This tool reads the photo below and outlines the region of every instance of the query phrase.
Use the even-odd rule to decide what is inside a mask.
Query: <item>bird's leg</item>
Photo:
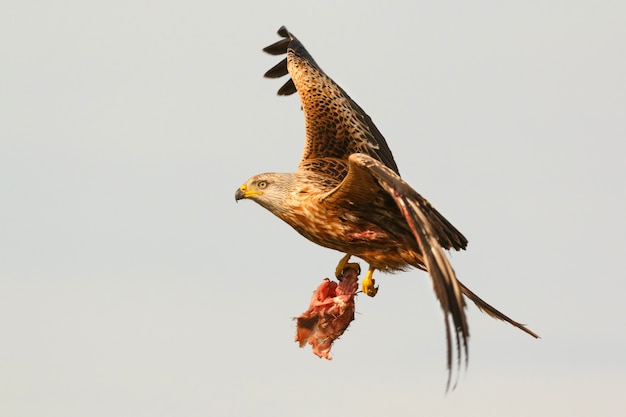
[[[375,284],[375,279],[374,281],[373,276],[374,268],[370,266],[362,282],[362,291],[369,296],[373,297],[377,294],[378,288]]]
[[[357,275],[360,274],[360,265],[357,263],[349,263],[350,258],[351,256],[350,254],[346,254],[339,262],[336,268],[335,275],[338,279],[342,277],[342,274],[345,268],[351,268],[357,271]]]

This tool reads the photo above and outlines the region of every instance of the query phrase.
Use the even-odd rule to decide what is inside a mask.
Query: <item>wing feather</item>
[[[336,199],[350,200],[358,193],[358,201],[381,201],[376,197],[381,191],[392,198],[418,245],[427,271],[431,277],[434,291],[444,313],[446,334],[448,378],[447,387],[450,387],[453,370],[453,344],[456,351],[457,370],[463,361],[467,364],[468,352],[469,329],[465,312],[465,296],[469,299],[482,311],[494,318],[508,323],[536,338],[540,337],[523,324],[511,319],[480,298],[459,281],[444,251],[446,249],[465,247],[467,240],[425,199],[390,169],[370,156],[362,154],[354,154],[349,157],[347,177],[328,195]]]
[[[283,26],[277,33],[284,38],[263,49],[273,55],[287,54],[287,58],[266,72],[265,77],[274,78],[289,74],[291,79],[279,89],[278,95],[290,95],[297,91],[300,97],[305,119],[305,146],[300,164],[300,169],[309,169],[310,165],[305,162],[311,159],[330,158],[347,159],[353,153],[364,153],[380,161],[398,174],[398,169],[392,154],[384,138],[371,119],[356,102],[327,75],[322,70],[298,39]]]
[[[279,78],[283,76],[288,74],[287,59],[288,58],[285,58],[273,67],[267,71],[264,75],[264,77],[269,78]]]
[[[448,389],[452,380],[453,366],[455,362],[459,369],[464,357],[467,364],[469,331],[465,310],[465,305],[462,289],[444,251],[444,247],[451,242],[463,242],[462,246],[466,246],[467,240],[448,222],[421,196],[399,177],[399,175],[379,161],[367,155],[358,153],[350,156],[348,162],[348,173],[344,180],[331,192],[325,198],[332,204],[362,205],[364,203],[380,204],[382,194],[390,197],[398,208],[401,218],[405,222],[417,245],[411,244],[421,253],[424,265],[431,277],[434,291],[444,313],[447,353]],[[456,361],[453,360],[453,349],[456,350]],[[392,205],[387,211],[392,214],[394,210]],[[390,224],[399,219],[387,220]],[[380,211],[378,206],[374,211]]]

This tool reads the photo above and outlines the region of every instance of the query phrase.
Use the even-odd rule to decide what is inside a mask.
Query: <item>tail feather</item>
[[[499,320],[504,321],[516,327],[530,335],[536,338],[540,338],[540,336],[522,324],[513,320],[493,307],[478,296],[470,290],[462,283],[459,280],[458,283],[460,285],[462,293],[476,305],[478,309],[492,317]]]

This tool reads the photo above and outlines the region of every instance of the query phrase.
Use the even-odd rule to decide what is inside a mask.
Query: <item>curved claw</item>
[[[373,275],[374,269],[370,267],[367,272],[362,282],[362,291],[370,297],[373,297],[377,294],[379,286],[375,286],[375,280],[373,279]]]
[[[342,276],[344,270],[348,268],[349,268],[353,269],[357,271],[357,275],[359,275],[361,271],[360,266],[358,263],[350,263],[349,261],[351,256],[350,254],[346,254],[339,262],[336,268],[335,273],[336,278],[340,279]]]

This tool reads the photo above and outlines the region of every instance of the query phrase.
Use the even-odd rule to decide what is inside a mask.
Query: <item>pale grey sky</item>
[[[0,416],[381,416],[577,416],[625,414],[626,357],[624,254],[626,250],[626,167],[626,5],[622,2],[462,2],[352,1],[126,2],[13,2],[0,12],[0,307]],[[377,298],[358,297],[356,321],[333,349],[334,361],[323,361],[295,344],[293,317],[306,309],[311,292],[334,268],[341,254],[312,245],[255,203],[234,203],[234,190],[251,175],[264,171],[290,171],[297,165],[303,142],[303,122],[297,97],[275,97],[280,81],[263,79],[261,75],[278,61],[260,50],[277,39],[276,29],[283,24],[298,36],[320,65],[369,113],[387,139],[403,176],[470,239],[468,251],[450,255],[458,276],[483,298],[544,336],[538,341],[469,307],[471,361],[456,390],[444,396],[446,377],[443,319],[426,274],[416,271],[377,277],[381,288]]]

